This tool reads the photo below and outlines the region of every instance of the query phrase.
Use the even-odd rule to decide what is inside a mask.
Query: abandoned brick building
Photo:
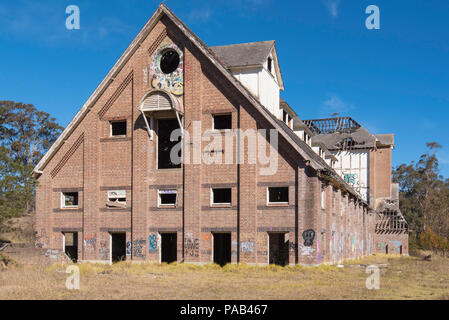
[[[372,135],[351,118],[338,118],[301,121],[293,109],[279,96],[284,87],[274,41],[208,47],[162,3],[150,19],[34,170],[38,185],[36,195],[36,218],[37,246],[63,251],[76,261],[114,262],[122,259],[139,261],[204,263],[311,264],[330,263],[380,252],[407,254],[407,225],[397,206],[397,186],[391,185],[391,152],[394,144],[393,135]],[[253,161],[251,132],[269,130],[267,134],[257,133],[257,147],[270,156],[270,162]],[[230,138],[233,144],[213,145],[203,149],[204,135],[213,140]],[[234,161],[223,163],[207,162],[201,160],[229,153]],[[237,161],[241,155],[248,155],[247,161]]]

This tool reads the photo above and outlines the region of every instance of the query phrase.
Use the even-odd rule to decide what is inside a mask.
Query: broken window
[[[218,189],[213,189],[211,190],[212,194],[212,204],[231,204],[232,193],[231,188],[216,188]]]
[[[115,190],[113,191],[108,191],[108,199],[106,205],[109,207],[126,207],[126,190]]]
[[[232,116],[231,114],[227,114],[225,115],[213,115],[213,129],[217,130],[232,129]]]
[[[159,206],[175,206],[177,202],[177,190],[159,190]]]
[[[180,63],[180,58],[178,53],[174,50],[169,50],[162,54],[160,62],[160,68],[163,73],[168,74],[169,74],[175,71],[178,67]]]
[[[62,193],[61,194],[61,207],[66,208],[77,207],[78,205],[78,192],[64,192]]]
[[[171,158],[171,152],[173,148],[181,141],[181,137],[174,141],[171,141],[170,137],[173,131],[180,128],[177,119],[159,119],[157,123],[158,123],[158,169],[164,169],[181,168],[181,150],[179,150],[178,157]]]
[[[112,121],[110,122],[111,126],[111,136],[126,136],[126,122],[125,120],[123,121]]]
[[[269,187],[268,190],[268,203],[271,204],[288,204],[289,202],[289,188],[287,187]]]

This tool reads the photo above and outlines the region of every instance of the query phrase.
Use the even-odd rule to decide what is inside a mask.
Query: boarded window
[[[212,189],[212,204],[231,204],[232,193],[231,188],[215,188],[217,189]]]
[[[213,118],[213,128],[217,130],[232,129],[232,115],[230,114],[226,114],[228,115],[214,115]]]
[[[114,136],[126,136],[126,121],[115,121],[111,122],[111,135]]]
[[[268,188],[268,203],[282,203],[284,204],[289,202],[289,188],[287,187],[272,187]]]
[[[177,190],[159,190],[159,205],[161,206],[165,206],[167,205],[172,206],[176,205],[177,201]]]
[[[180,136],[176,141],[171,141],[170,137],[173,131],[180,128],[177,119],[159,119],[158,122],[158,169],[164,169],[181,168],[181,150],[179,149],[178,155],[172,158],[171,155],[172,149],[180,142],[181,138]]]
[[[63,192],[62,195],[62,207],[77,207],[78,205],[78,193],[76,192]]]

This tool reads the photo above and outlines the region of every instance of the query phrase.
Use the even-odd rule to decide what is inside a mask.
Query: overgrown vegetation
[[[80,264],[80,290],[67,290],[65,286],[68,275],[65,271],[68,265],[56,265],[49,267],[38,265],[25,265],[9,268],[0,273],[0,299],[155,299],[159,300],[170,299],[194,300],[215,299],[245,300],[260,299],[425,299],[448,299],[449,279],[448,269],[449,259],[437,257],[431,261],[426,261],[413,257],[403,257],[388,255],[378,255],[344,263],[344,268],[328,265],[316,267],[296,266],[279,267],[275,266],[226,265],[223,269],[216,265],[168,264],[139,263],[123,262],[114,265],[94,264]],[[368,265],[377,265],[380,269],[380,290],[370,290],[366,289],[366,281],[370,274],[365,273]]]
[[[393,181],[399,183],[400,189],[400,206],[401,210],[409,224],[410,234],[410,243],[409,247],[411,252],[417,249],[431,250],[445,256],[449,253],[449,180],[440,175],[439,163],[436,152],[443,147],[437,143],[427,143],[428,150],[420,158],[418,162],[409,164],[403,164],[393,169]]]
[[[0,228],[5,228],[4,221],[10,218],[34,211],[34,201],[36,182],[31,176],[32,171],[34,167],[57,138],[63,128],[57,124],[55,120],[47,113],[37,110],[33,105],[29,104],[18,103],[11,101],[0,101]]]

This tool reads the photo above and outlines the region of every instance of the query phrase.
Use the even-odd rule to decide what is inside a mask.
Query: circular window
[[[160,62],[160,67],[161,71],[165,74],[169,74],[175,71],[178,67],[180,62],[180,58],[178,53],[174,50],[169,50],[162,54],[162,56]]]

